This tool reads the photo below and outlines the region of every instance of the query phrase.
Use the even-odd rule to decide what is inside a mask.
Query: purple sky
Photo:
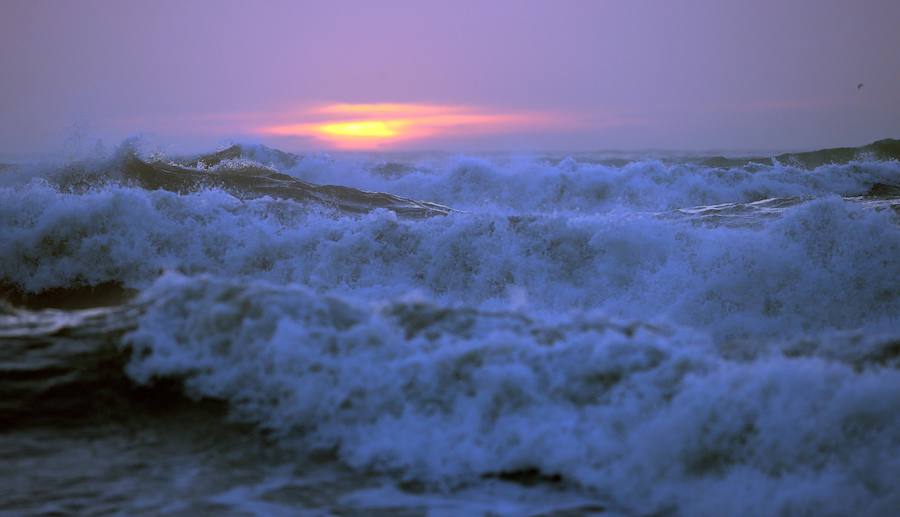
[[[468,131],[465,126],[449,132],[433,128],[422,138],[398,141],[383,148],[470,149],[780,149],[862,144],[883,137],[900,137],[900,0],[615,1],[346,1],[310,2],[28,1],[4,0],[0,8],[0,153],[53,150],[75,125],[110,143],[136,133],[177,148],[207,148],[231,139],[262,142],[293,150],[328,145],[311,137],[264,134],[259,127],[306,122],[303,115],[330,103],[390,103],[460,107],[468,112],[517,117],[524,113],[553,120]]]

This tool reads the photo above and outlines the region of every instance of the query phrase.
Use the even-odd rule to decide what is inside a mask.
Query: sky
[[[320,1],[91,1],[0,0],[0,154],[50,151],[75,134],[113,144],[135,134],[176,149],[205,149],[231,141],[259,142],[285,149],[456,150],[805,149],[862,144],[885,137],[900,138],[900,1],[894,0],[662,0]]]

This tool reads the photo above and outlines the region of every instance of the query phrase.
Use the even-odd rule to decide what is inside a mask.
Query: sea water
[[[248,144],[205,156],[173,157],[142,153],[129,141],[109,155],[6,165],[0,172],[0,476],[0,513],[218,513],[282,515],[891,515],[900,507],[900,167],[896,142],[873,147],[748,159],[654,153],[339,155],[297,155]]]

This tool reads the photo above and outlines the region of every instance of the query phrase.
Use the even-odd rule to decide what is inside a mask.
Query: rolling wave
[[[19,353],[28,353],[31,370],[11,377],[6,367],[3,387],[18,386],[13,410],[87,410],[85,401],[59,395],[64,388],[131,397],[142,385],[163,389],[163,401],[174,385],[191,399],[227,402],[232,419],[255,424],[302,454],[331,453],[355,469],[386,473],[450,488],[485,477],[540,475],[586,488],[641,514],[675,507],[686,514],[725,509],[738,513],[774,513],[787,507],[804,514],[825,506],[840,512],[880,515],[894,505],[900,423],[895,407],[900,401],[900,332],[820,332],[774,346],[735,350],[730,343],[713,343],[698,334],[636,321],[622,321],[594,312],[575,312],[550,320],[541,312],[443,306],[419,299],[395,300],[374,305],[359,298],[318,293],[305,287],[167,274],[125,307],[76,312],[63,319],[48,311],[20,311],[0,319],[0,331]],[[95,343],[93,351],[71,344],[92,334],[108,335],[123,334],[117,345]],[[66,336],[60,344],[37,351],[32,343],[48,336]],[[726,504],[716,494],[741,488],[748,498]],[[58,405],[35,403],[37,395]],[[133,385],[121,385],[125,374]]]
[[[205,156],[169,157],[142,155],[128,142],[113,155],[60,164],[17,164],[0,173],[0,428],[9,433],[133,422],[155,413],[167,428],[175,410],[196,437],[225,421],[245,427],[231,435],[271,441],[292,460],[327,457],[352,471],[393,480],[402,492],[457,491],[497,481],[560,486],[633,514],[887,514],[900,500],[895,481],[900,474],[900,279],[900,171],[895,140],[868,146],[736,161],[705,157],[649,158],[619,162],[539,156],[377,158],[289,154],[262,146],[236,145]],[[154,440],[135,446],[155,458]],[[204,456],[191,448],[187,463]]]

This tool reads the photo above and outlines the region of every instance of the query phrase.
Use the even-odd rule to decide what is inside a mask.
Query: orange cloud
[[[554,122],[554,117],[545,114],[505,113],[493,112],[473,107],[425,104],[401,103],[350,104],[344,103],[319,106],[298,115],[299,122],[264,126],[257,129],[259,133],[267,135],[312,137],[336,148],[349,149],[368,149],[386,147],[392,144],[430,137],[528,131],[545,128]]]

